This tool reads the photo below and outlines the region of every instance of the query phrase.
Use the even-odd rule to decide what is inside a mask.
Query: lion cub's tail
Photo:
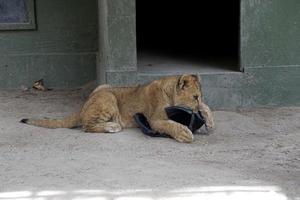
[[[76,113],[62,119],[23,119],[19,122],[36,126],[48,128],[73,128],[78,126],[81,125],[81,121],[80,114],[78,113]]]

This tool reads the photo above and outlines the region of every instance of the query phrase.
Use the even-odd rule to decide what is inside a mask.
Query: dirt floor
[[[300,108],[256,109],[229,111],[214,111],[217,127],[213,134],[207,135],[199,134],[195,135],[195,141],[191,144],[182,144],[168,138],[152,138],[145,136],[137,129],[131,129],[115,134],[92,134],[84,133],[80,130],[59,129],[53,130],[29,126],[18,122],[21,118],[42,117],[62,117],[79,109],[86,96],[81,90],[67,91],[32,92],[9,91],[0,91],[0,200],[9,199],[25,200],[30,199],[46,200],[101,199],[210,199],[245,199],[282,200],[287,199],[300,200]]]

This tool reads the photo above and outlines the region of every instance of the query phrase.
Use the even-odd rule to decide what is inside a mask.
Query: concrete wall
[[[34,81],[43,78],[47,85],[51,87],[76,87],[96,78],[96,54],[98,50],[98,33],[97,0],[36,0],[36,19],[37,29],[30,31],[0,31],[0,88],[17,88],[22,85],[31,86]]]
[[[81,85],[96,78],[96,66],[98,62],[98,80],[102,83],[106,82],[113,85],[129,85],[137,83],[145,83],[162,76],[174,74],[162,74],[158,71],[150,74],[142,73],[137,70],[135,23],[135,0],[98,0],[99,8],[99,43],[97,29],[97,5],[95,0],[36,0],[37,31],[0,31],[0,88],[14,88],[23,85],[30,85],[37,79],[44,78],[47,85],[51,87],[73,87]],[[241,0],[240,57],[242,67],[245,72],[239,72],[200,74],[203,80],[204,96],[209,105],[216,108],[231,108],[253,106],[277,106],[300,105],[300,94],[299,90],[300,82],[300,0]],[[95,58],[99,49],[99,59]]]

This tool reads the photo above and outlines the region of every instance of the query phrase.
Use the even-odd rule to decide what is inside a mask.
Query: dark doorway
[[[239,0],[221,1],[186,1],[156,0],[148,1],[136,0],[137,40],[138,66],[140,71],[149,72],[165,71],[170,72],[208,72],[239,71],[239,22],[240,4]]]

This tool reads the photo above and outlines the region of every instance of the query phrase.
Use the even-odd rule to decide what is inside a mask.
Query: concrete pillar
[[[128,85],[135,84],[137,79],[137,61],[135,15],[135,0],[98,0],[99,12],[99,38],[98,83],[107,83],[113,85]]]

